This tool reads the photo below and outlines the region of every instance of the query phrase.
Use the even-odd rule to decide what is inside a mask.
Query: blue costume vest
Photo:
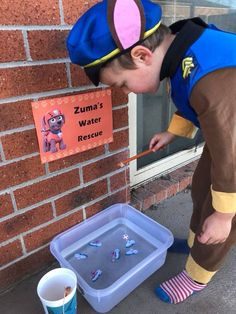
[[[236,67],[236,34],[226,32],[216,29],[213,25],[209,25],[200,36],[188,49],[182,59],[181,63],[178,67],[175,73],[171,78],[171,96],[174,103],[181,115],[185,118],[191,121],[198,127],[200,127],[196,112],[193,109],[190,105],[189,100],[194,85],[204,76],[213,71],[228,67]],[[224,92],[222,90],[222,98]]]

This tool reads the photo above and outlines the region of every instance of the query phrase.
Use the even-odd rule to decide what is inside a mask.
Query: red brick
[[[1,44],[0,51],[0,62],[8,62],[25,60],[26,56],[24,46],[23,37],[22,32],[18,31],[8,31],[4,30],[6,31],[0,31]]]
[[[99,146],[99,147],[83,152],[57,160],[49,163],[49,166],[50,172],[56,171],[61,169],[69,167],[82,162],[85,161],[92,159],[103,154],[104,154],[104,146]]]
[[[65,22],[69,24],[74,24],[80,16],[92,6],[98,2],[102,2],[101,1],[95,0],[85,1],[67,0],[65,1],[63,1],[64,12]]]
[[[9,135],[3,136],[1,139],[4,153],[5,157],[7,160],[19,157],[39,151],[37,137],[35,129],[31,130],[25,131],[24,132],[20,132]]]
[[[120,88],[112,88],[112,100],[113,106],[116,106],[126,104],[128,103],[128,96],[124,94]]]
[[[28,31],[28,37],[30,49],[30,55],[33,60],[43,60],[50,59],[63,58],[67,57],[66,42],[66,38],[69,31],[59,30],[48,30],[40,31],[35,30],[35,31]]]
[[[85,208],[86,212],[86,218],[89,218],[94,215],[100,212],[107,207],[109,207],[109,203],[108,201],[110,198],[110,196],[96,203]]]
[[[71,77],[72,85],[73,87],[77,87],[87,85],[91,85],[93,88],[93,85],[91,81],[89,80],[84,71],[80,66],[73,64],[70,65]],[[123,105],[128,103],[128,96],[124,94],[120,88],[113,88],[111,89],[112,93],[112,104],[115,108],[115,106]]]
[[[168,174],[167,176],[163,176],[158,179],[157,183],[161,185],[159,186],[163,186],[166,191],[166,198],[168,198],[178,193],[179,189],[179,182],[171,179],[170,175]]]
[[[67,195],[62,197],[55,201],[55,203],[57,215],[60,215],[82,205],[91,201],[107,193],[108,192],[107,187],[107,180],[103,180],[96,183],[86,187],[80,189]]]
[[[78,170],[74,170],[67,172],[39,182],[23,188],[17,189],[14,193],[16,200],[17,205],[19,209],[35,204],[48,198],[56,195],[66,191],[79,185],[80,183]]]
[[[191,185],[192,181],[192,176],[188,176],[190,177],[183,178],[179,183],[179,191],[183,191],[184,190]]]
[[[38,272],[43,268],[50,265],[54,260],[53,256],[50,252],[49,247],[46,247],[41,250],[34,253],[8,267],[0,271],[0,291],[4,291],[12,285],[16,283],[24,278],[29,275],[33,275],[31,273]]]
[[[103,159],[95,162],[83,167],[83,172],[84,182],[88,182],[100,177],[101,177],[116,170],[117,170],[119,162],[127,158],[127,154],[126,152],[122,152],[122,153],[117,154]]]
[[[171,181],[165,182],[167,181],[163,182],[163,179],[161,183],[162,185],[166,184],[167,194],[167,198],[168,198],[175,195],[179,192],[179,184],[180,183]]]
[[[142,206],[141,210],[145,210],[149,208],[150,206],[154,204],[155,200],[155,195],[151,192],[146,189],[144,189],[146,188],[141,186],[139,187],[133,191],[133,198],[138,200],[141,201],[142,201]]]
[[[77,65],[72,64],[70,65],[71,77],[72,85],[73,87],[77,87],[87,85],[92,85],[91,81],[88,79],[83,69]]]
[[[22,256],[22,248],[21,243],[19,240],[15,240],[15,241],[1,247],[0,248],[0,265],[4,265],[12,261],[21,256]]]
[[[79,211],[53,223],[52,223],[48,226],[36,231],[29,234],[24,237],[24,240],[26,248],[28,252],[46,244],[50,242],[54,236],[79,223],[83,220],[83,216],[82,211]]]
[[[155,203],[158,203],[166,199],[167,195],[166,187],[160,184],[159,178],[155,180],[151,181],[146,184],[145,185],[145,189],[154,194],[155,196]]]
[[[104,199],[90,206],[88,206],[85,208],[86,212],[86,218],[88,218],[107,208],[112,205],[119,203],[125,203],[129,202],[129,198],[130,196],[129,194],[127,199],[127,196],[125,188],[124,190],[118,192],[114,194],[110,195]]]
[[[110,177],[110,181],[111,191],[113,191],[125,186],[129,184],[129,170],[126,170]]]
[[[121,203],[129,203],[130,201],[130,192],[129,187],[128,189],[124,189],[110,196],[110,200],[109,201],[112,206],[112,204]]]
[[[0,114],[1,118],[0,131],[4,131],[29,125],[33,123],[33,118],[31,104],[31,100],[26,100],[28,101],[23,101],[11,103],[1,104],[0,107]]]
[[[19,1],[11,0],[1,0],[0,20],[0,24],[5,25],[51,25],[60,24],[60,19],[58,1],[56,0],[52,0],[48,1],[44,0],[38,0],[34,1],[28,0]]]
[[[198,164],[199,160],[199,159],[196,160],[184,166],[184,171],[188,173],[189,172],[193,174]]]
[[[140,210],[143,210],[154,204],[161,202],[167,198],[172,196],[185,189],[191,184],[193,172],[199,160],[197,160],[166,175],[149,182],[142,186],[132,191],[132,206],[133,206]],[[154,198],[150,195],[146,193],[147,191],[154,195]]]
[[[128,126],[128,107],[116,110],[113,110],[113,128],[114,130],[120,128],[122,128]]]
[[[137,199],[131,194],[131,206],[137,209],[138,210],[142,211],[142,201]]]
[[[114,151],[122,148],[130,146],[129,145],[129,134],[128,130],[121,130],[123,131],[115,132],[113,134],[113,141],[110,145],[109,143],[109,149],[110,151]]]
[[[24,160],[19,160],[21,161],[11,163],[7,165],[3,166],[0,167],[0,178],[1,176],[0,185],[0,189],[5,189],[12,186],[22,183],[35,178],[41,176],[45,174],[45,169],[43,165],[41,164],[39,156],[35,156],[37,157],[28,158]]]
[[[181,178],[188,176],[189,176],[186,172],[186,175],[183,170],[185,168],[183,167],[182,167],[178,169],[173,171],[168,174],[170,179],[175,181],[177,182],[181,180]]]
[[[1,78],[0,85],[0,97],[3,98],[17,96],[34,93],[60,89],[65,88],[69,85],[67,83],[66,68],[64,64],[49,64],[51,65],[29,66],[21,67],[4,69],[0,69],[0,74]]]
[[[0,218],[1,218],[12,213],[14,210],[11,199],[11,197],[10,195],[6,193],[7,194],[0,195]]]
[[[178,181],[179,183],[179,191],[181,191],[183,190],[191,184],[192,178],[192,171],[184,171],[188,168],[185,167],[183,167],[174,171],[169,174],[171,179],[171,180]]]
[[[22,214],[17,215],[4,221],[0,223],[0,241],[4,241],[8,239],[12,238],[37,226],[41,224],[51,220],[53,218],[52,207],[51,209],[51,204],[46,204],[44,205],[36,208],[26,212]]]

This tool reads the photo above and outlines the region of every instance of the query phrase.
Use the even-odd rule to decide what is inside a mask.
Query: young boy
[[[203,290],[220,267],[228,251],[236,241],[236,104],[236,35],[220,31],[197,18],[177,22],[168,28],[161,24],[161,9],[159,5],[148,0],[104,0],[91,8],[77,21],[69,35],[67,45],[72,62],[81,65],[90,79],[97,86],[100,82],[112,86],[118,86],[126,93],[150,93],[158,91],[161,79],[169,78],[171,83],[171,95],[177,109],[166,132],[154,135],[150,142],[150,148],[155,151],[167,145],[177,136],[194,137],[197,128],[201,128],[205,139],[205,147],[193,177],[192,190],[193,210],[188,241],[190,251],[185,268],[180,274],[164,282],[156,289],[156,293],[161,300],[170,303],[179,303],[194,293]]]

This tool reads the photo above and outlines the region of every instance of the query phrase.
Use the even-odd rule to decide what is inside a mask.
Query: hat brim
[[[95,86],[98,86],[100,81],[100,71],[103,65],[101,63],[100,65],[88,67],[89,68],[84,68],[84,70],[87,76],[90,80]]]

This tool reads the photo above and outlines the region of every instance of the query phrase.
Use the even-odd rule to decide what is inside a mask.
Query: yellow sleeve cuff
[[[222,213],[232,213],[236,212],[236,193],[232,193],[220,192],[214,191],[211,186],[212,200],[212,205],[215,210]]]
[[[178,136],[186,137],[192,139],[193,139],[197,131],[197,127],[193,125],[194,124],[190,121],[176,114],[174,114],[170,123],[167,131]]]

